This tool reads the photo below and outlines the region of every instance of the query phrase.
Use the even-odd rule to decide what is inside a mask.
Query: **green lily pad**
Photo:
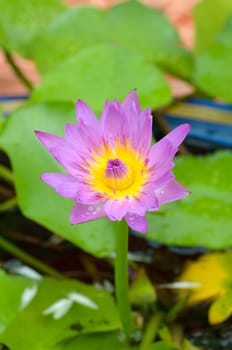
[[[59,14],[64,11],[65,7],[60,0],[39,0],[41,1],[33,0],[29,1],[25,0],[0,0],[0,45],[8,50],[15,50],[24,55],[28,56],[28,46],[37,33],[43,29]]]
[[[56,348],[57,344],[69,338],[74,337],[80,334],[85,334],[103,332],[109,332],[120,329],[120,324],[116,308],[112,297],[107,293],[86,285],[77,281],[64,279],[58,280],[46,277],[39,281],[33,281],[34,285],[37,285],[37,290],[32,299],[26,307],[18,311],[14,318],[0,334],[0,343],[4,343],[13,350],[35,349],[33,350],[51,349]],[[73,302],[60,318],[54,318],[53,314],[46,314],[45,310],[58,302],[69,298],[69,294],[78,296],[83,295],[96,305],[96,309],[91,308],[84,305],[79,302]],[[12,289],[8,295],[9,288],[1,289],[1,295],[9,305],[13,294],[13,300],[23,290],[17,281],[21,280],[24,284],[25,278],[12,276],[1,274],[0,281],[1,285],[6,280],[11,282]],[[0,314],[1,319],[4,312],[1,307]],[[33,283],[29,279],[28,283]],[[61,305],[56,308],[62,308]]]
[[[230,88],[232,79],[232,67],[231,63],[232,59],[232,42],[231,38],[232,34],[232,15],[231,15],[222,31],[218,35],[212,45],[206,50],[196,55],[196,64],[194,76],[194,80],[199,87],[208,94],[214,96],[220,97],[222,99],[227,102],[232,102],[232,92]]]
[[[129,350],[131,349],[138,350],[139,346],[135,345],[131,346],[127,345],[125,341],[123,340],[122,335],[118,332],[106,332],[104,333],[90,334],[77,337],[71,340],[65,342],[61,344],[59,350],[74,350],[78,349],[83,350],[109,350],[107,349],[116,350]]]
[[[32,97],[32,101],[75,101],[80,98],[90,105],[97,113],[101,111],[106,99],[112,100],[116,98],[122,100],[130,90],[137,88],[140,100],[142,106],[155,108],[168,103],[171,98],[171,94],[170,89],[163,75],[160,70],[148,62],[144,56],[121,48],[105,45],[102,46],[87,48],[83,50],[78,54],[44,75],[41,83],[33,92]]]
[[[214,41],[216,36],[222,29],[225,23],[228,18],[232,13],[232,4],[231,0],[201,0],[195,7],[193,12],[195,21],[196,28],[195,47],[197,51],[202,51],[209,47]]]
[[[192,72],[192,60],[191,55],[187,50],[180,46],[180,39],[175,29],[162,13],[146,6],[139,2],[135,1],[130,1],[118,4],[107,10],[98,9],[93,7],[80,6],[68,10],[60,16],[37,38],[31,48],[33,56],[41,72],[46,72],[69,57],[78,53],[81,49],[99,44],[112,44],[119,47],[142,53],[151,61],[163,65],[168,69],[182,76],[189,77]]]
[[[25,289],[33,286],[34,282],[26,278],[16,276],[13,278],[3,272],[5,271],[0,270],[0,288],[1,292],[0,305],[0,333],[4,332],[4,331],[11,323],[15,318],[20,309],[21,302],[21,298],[22,294]]]
[[[178,350],[178,347],[173,344],[167,342],[161,341],[160,341],[155,343],[154,343],[149,346],[148,350]]]
[[[175,171],[178,181],[185,185],[191,193],[188,197],[183,200],[163,205],[160,212],[148,214],[149,232],[145,237],[165,244],[181,246],[200,246],[212,249],[218,249],[231,246],[232,218],[232,187],[231,176],[232,152],[222,152],[209,156],[195,157],[191,156],[176,159],[176,164]]]
[[[48,152],[44,148],[37,139],[34,133],[35,130],[40,130],[63,136],[63,132],[65,123],[75,123],[75,109],[73,104],[67,103],[42,103],[37,105],[30,105],[19,109],[9,117],[5,126],[0,136],[0,146],[6,151],[10,158],[13,168],[17,195],[20,208],[25,216],[35,221],[87,251],[98,256],[103,256],[111,254],[114,249],[114,238],[113,223],[106,219],[103,219],[79,225],[71,225],[69,221],[69,213],[74,203],[55,194],[54,190],[45,184],[40,179],[40,175],[45,172],[61,172],[63,171]]]
[[[68,58],[76,54],[84,48],[93,46],[105,42],[106,33],[103,27],[104,27],[106,12],[98,8],[86,6],[79,6],[68,9],[54,20],[36,39],[32,44],[31,49],[31,53],[37,64],[38,68],[42,74],[51,70],[58,64],[62,63]]]

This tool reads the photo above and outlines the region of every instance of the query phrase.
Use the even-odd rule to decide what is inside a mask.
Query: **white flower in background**
[[[34,298],[36,296],[38,289],[38,285],[36,284],[32,285],[32,286],[25,289],[22,294],[21,297],[20,311],[21,311],[27,307]]]
[[[46,309],[43,311],[43,315],[52,315],[54,319],[58,320],[68,313],[73,305],[73,303],[77,303],[89,308],[94,309],[98,309],[98,306],[90,299],[82,294],[74,292],[72,292],[67,294],[66,298],[63,298],[57,301],[51,305]]]
[[[70,299],[66,299],[64,298],[59,300],[53,304],[45,310],[43,312],[44,315],[48,315],[52,314],[53,318],[57,320],[63,317],[70,309],[73,303]]]
[[[92,300],[85,296],[79,293],[73,292],[68,294],[68,298],[72,301],[80,304],[84,306],[88,307],[92,309],[98,309],[98,307]]]
[[[11,273],[27,277],[28,278],[36,280],[40,280],[42,279],[42,275],[32,268],[30,266],[22,264],[21,261],[20,261],[16,259],[12,259],[4,263],[4,268]]]

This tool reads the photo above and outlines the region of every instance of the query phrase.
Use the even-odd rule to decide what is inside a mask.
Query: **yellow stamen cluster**
[[[88,161],[89,174],[85,179],[89,186],[95,191],[109,198],[119,199],[125,197],[136,197],[141,192],[142,188],[150,177],[149,170],[145,164],[145,160],[141,153],[136,152],[128,141],[122,143],[118,141],[112,146],[108,144],[102,144],[100,148],[91,153],[92,159]],[[114,159],[118,159],[127,167],[124,175],[117,178],[118,177],[107,176],[107,172],[106,172],[108,161]]]

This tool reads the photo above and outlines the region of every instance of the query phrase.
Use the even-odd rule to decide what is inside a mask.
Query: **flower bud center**
[[[133,181],[133,174],[124,162],[117,158],[113,159],[109,159],[106,166],[105,173],[105,182],[108,186],[114,190],[122,190],[129,187]]]

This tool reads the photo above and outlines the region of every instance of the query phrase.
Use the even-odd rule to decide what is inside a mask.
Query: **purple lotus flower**
[[[66,169],[67,173],[45,173],[40,178],[49,185],[55,188],[57,193],[62,196],[73,199],[75,203],[70,216],[71,223],[76,224],[101,218],[106,216],[112,221],[125,219],[128,225],[133,229],[140,232],[147,232],[146,212],[157,211],[161,204],[177,200],[188,196],[188,191],[181,185],[175,181],[175,177],[171,170],[174,166],[173,158],[190,128],[189,124],[184,124],[176,128],[161,140],[151,147],[152,131],[152,115],[149,109],[141,110],[136,92],[132,91],[121,104],[116,100],[112,103],[106,101],[102,115],[99,121],[90,108],[83,102],[78,100],[76,109],[78,120],[78,125],[72,124],[66,124],[64,138],[43,132],[37,130],[36,135],[57,161]]]

